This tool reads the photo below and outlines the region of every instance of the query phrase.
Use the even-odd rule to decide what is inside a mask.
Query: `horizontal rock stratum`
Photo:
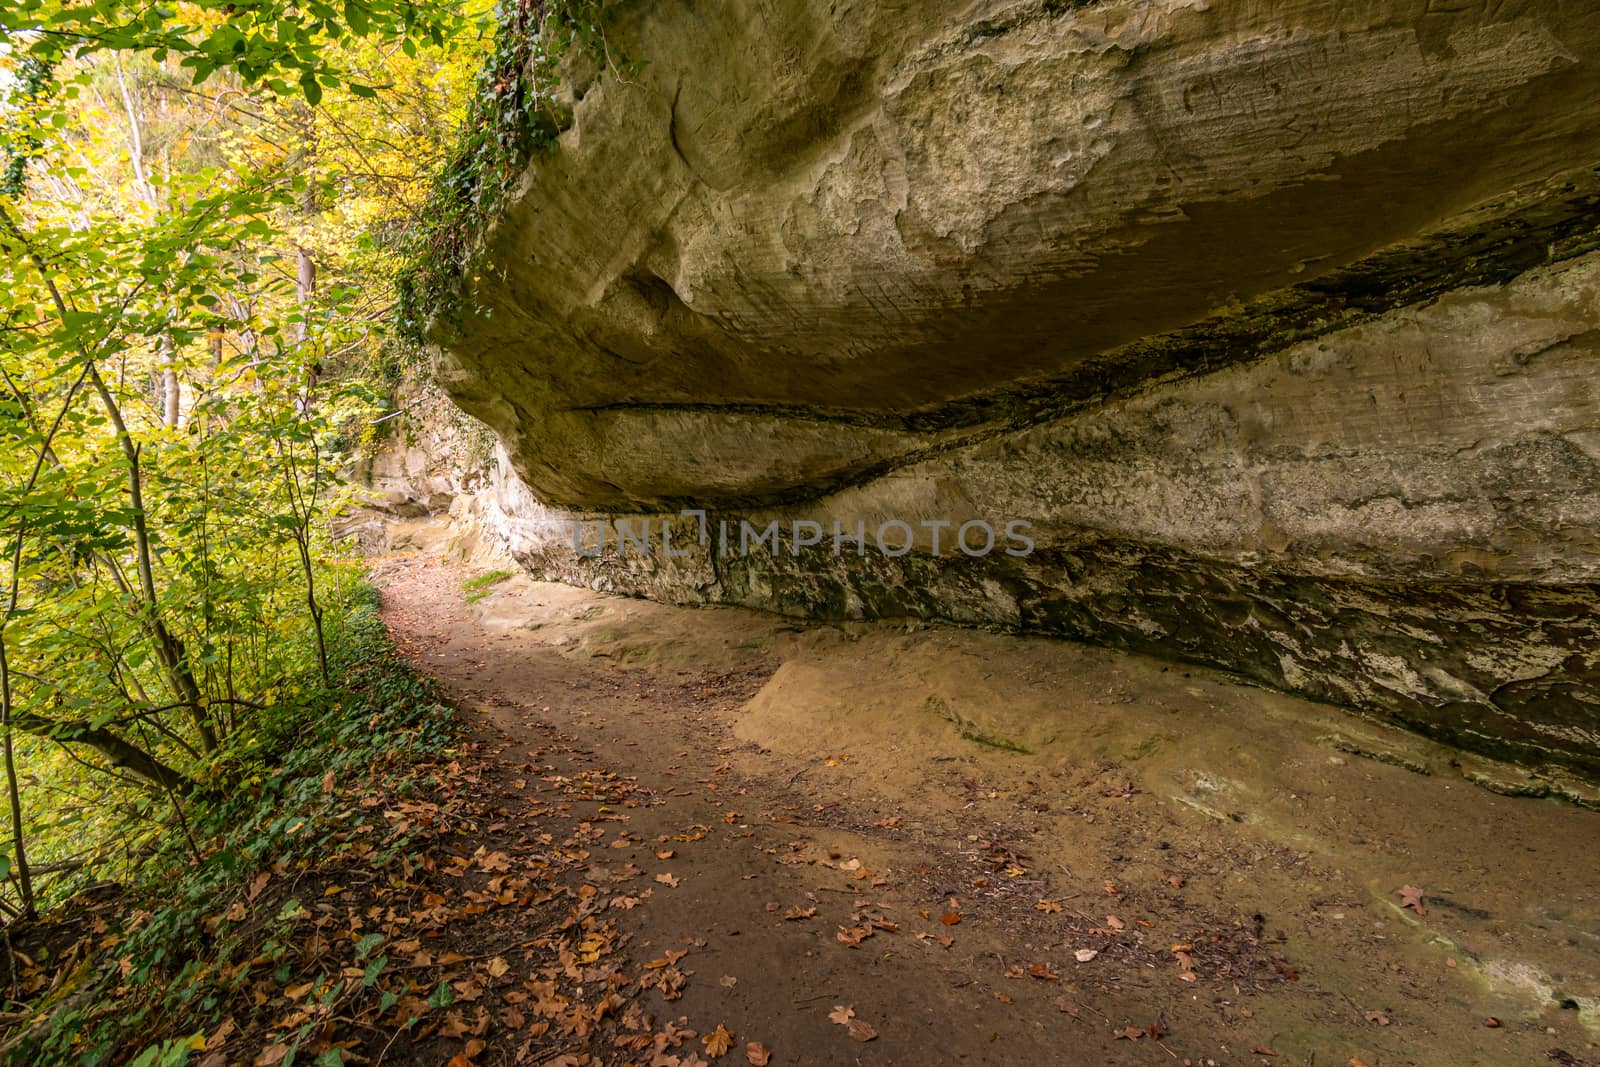
[[[477,251],[462,317],[433,326],[442,380],[459,404],[497,432],[507,461],[489,518],[536,573],[681,602],[729,602],[830,618],[912,616],[1057,634],[1225,667],[1258,681],[1379,714],[1463,747],[1600,778],[1600,17],[1559,0],[1357,2],[808,0],[626,1],[605,6],[606,49],[631,63],[597,78],[569,62],[570,121],[555,150],[531,163]],[[565,516],[668,517],[687,507],[764,523],[905,521],[919,532],[913,552],[730,554],[697,543],[695,518],[674,519],[686,556],[574,553]],[[924,522],[1029,521],[1031,555],[933,553]]]

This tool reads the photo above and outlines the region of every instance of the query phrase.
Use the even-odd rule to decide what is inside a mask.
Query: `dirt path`
[[[628,976],[670,975],[640,995],[659,1026],[676,1017],[703,1036],[722,1026],[736,1037],[723,1063],[748,1063],[747,1041],[771,1049],[771,1063],[1310,1064],[1317,1065],[1596,1063],[1600,930],[1599,815],[1563,803],[1497,796],[1437,769],[1440,752],[1208,675],[1056,643],[892,627],[805,627],[748,612],[676,609],[511,578],[472,598],[462,588],[472,572],[417,554],[377,563],[388,623],[408,655],[452,690],[499,756],[485,774],[558,781],[566,800],[532,799],[540,819],[593,830],[588,869],[597,884],[619,877],[625,905],[608,912],[627,933]],[[561,1046],[596,1062],[695,1063],[704,1041],[638,1051],[601,1041],[598,1030]],[[1042,699],[1074,710],[1058,722],[1027,704]],[[1423,888],[1423,911],[1404,907],[1403,883]],[[516,1034],[504,1035],[500,1062],[516,1061]],[[854,1007],[849,1025],[829,1019],[838,1006]]]

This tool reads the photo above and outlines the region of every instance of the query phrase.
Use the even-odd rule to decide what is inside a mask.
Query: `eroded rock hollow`
[[[476,255],[465,315],[434,327],[442,379],[458,403],[496,431],[506,462],[482,515],[535,574],[682,602],[727,602],[820,617],[916,617],[1045,632],[1224,667],[1261,682],[1382,715],[1466,748],[1600,777],[1600,213],[1600,21],[1587,6],[1549,0],[1220,3],[1213,0],[721,0],[625,0],[605,7],[606,48],[634,64],[599,76],[569,63],[570,121],[555,151],[531,163]],[[791,543],[794,523],[876,529],[903,521],[916,537],[906,554]],[[613,524],[600,555],[574,551],[569,518],[671,525],[673,553],[619,546]],[[972,521],[1028,522],[1029,554],[952,552],[950,531]],[[725,519],[785,529],[780,550],[721,551],[715,531]]]

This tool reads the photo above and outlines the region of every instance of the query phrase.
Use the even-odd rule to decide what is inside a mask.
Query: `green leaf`
[[[347,23],[352,32],[359,36],[365,37],[370,31],[370,24],[367,12],[361,5],[353,0],[346,0],[344,7],[344,15]]]

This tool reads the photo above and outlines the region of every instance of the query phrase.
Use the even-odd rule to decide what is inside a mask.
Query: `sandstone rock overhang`
[[[1032,521],[1039,550],[1027,558],[938,558],[926,542],[904,558],[796,555],[632,561],[579,558],[543,517],[506,517],[517,549],[540,572],[683,600],[732,601],[809,615],[914,615],[1053,632],[1221,665],[1268,683],[1384,714],[1467,747],[1600,775],[1600,378],[1600,18],[1557,0],[1462,3],[1021,2],[734,0],[716,5],[628,0],[605,7],[607,48],[641,64],[599,77],[571,68],[572,120],[554,153],[531,164],[479,249],[464,317],[435,327],[442,378],[459,403],[497,431],[514,471],[543,505],[617,516],[697,507],[821,520],[1018,518]]]

